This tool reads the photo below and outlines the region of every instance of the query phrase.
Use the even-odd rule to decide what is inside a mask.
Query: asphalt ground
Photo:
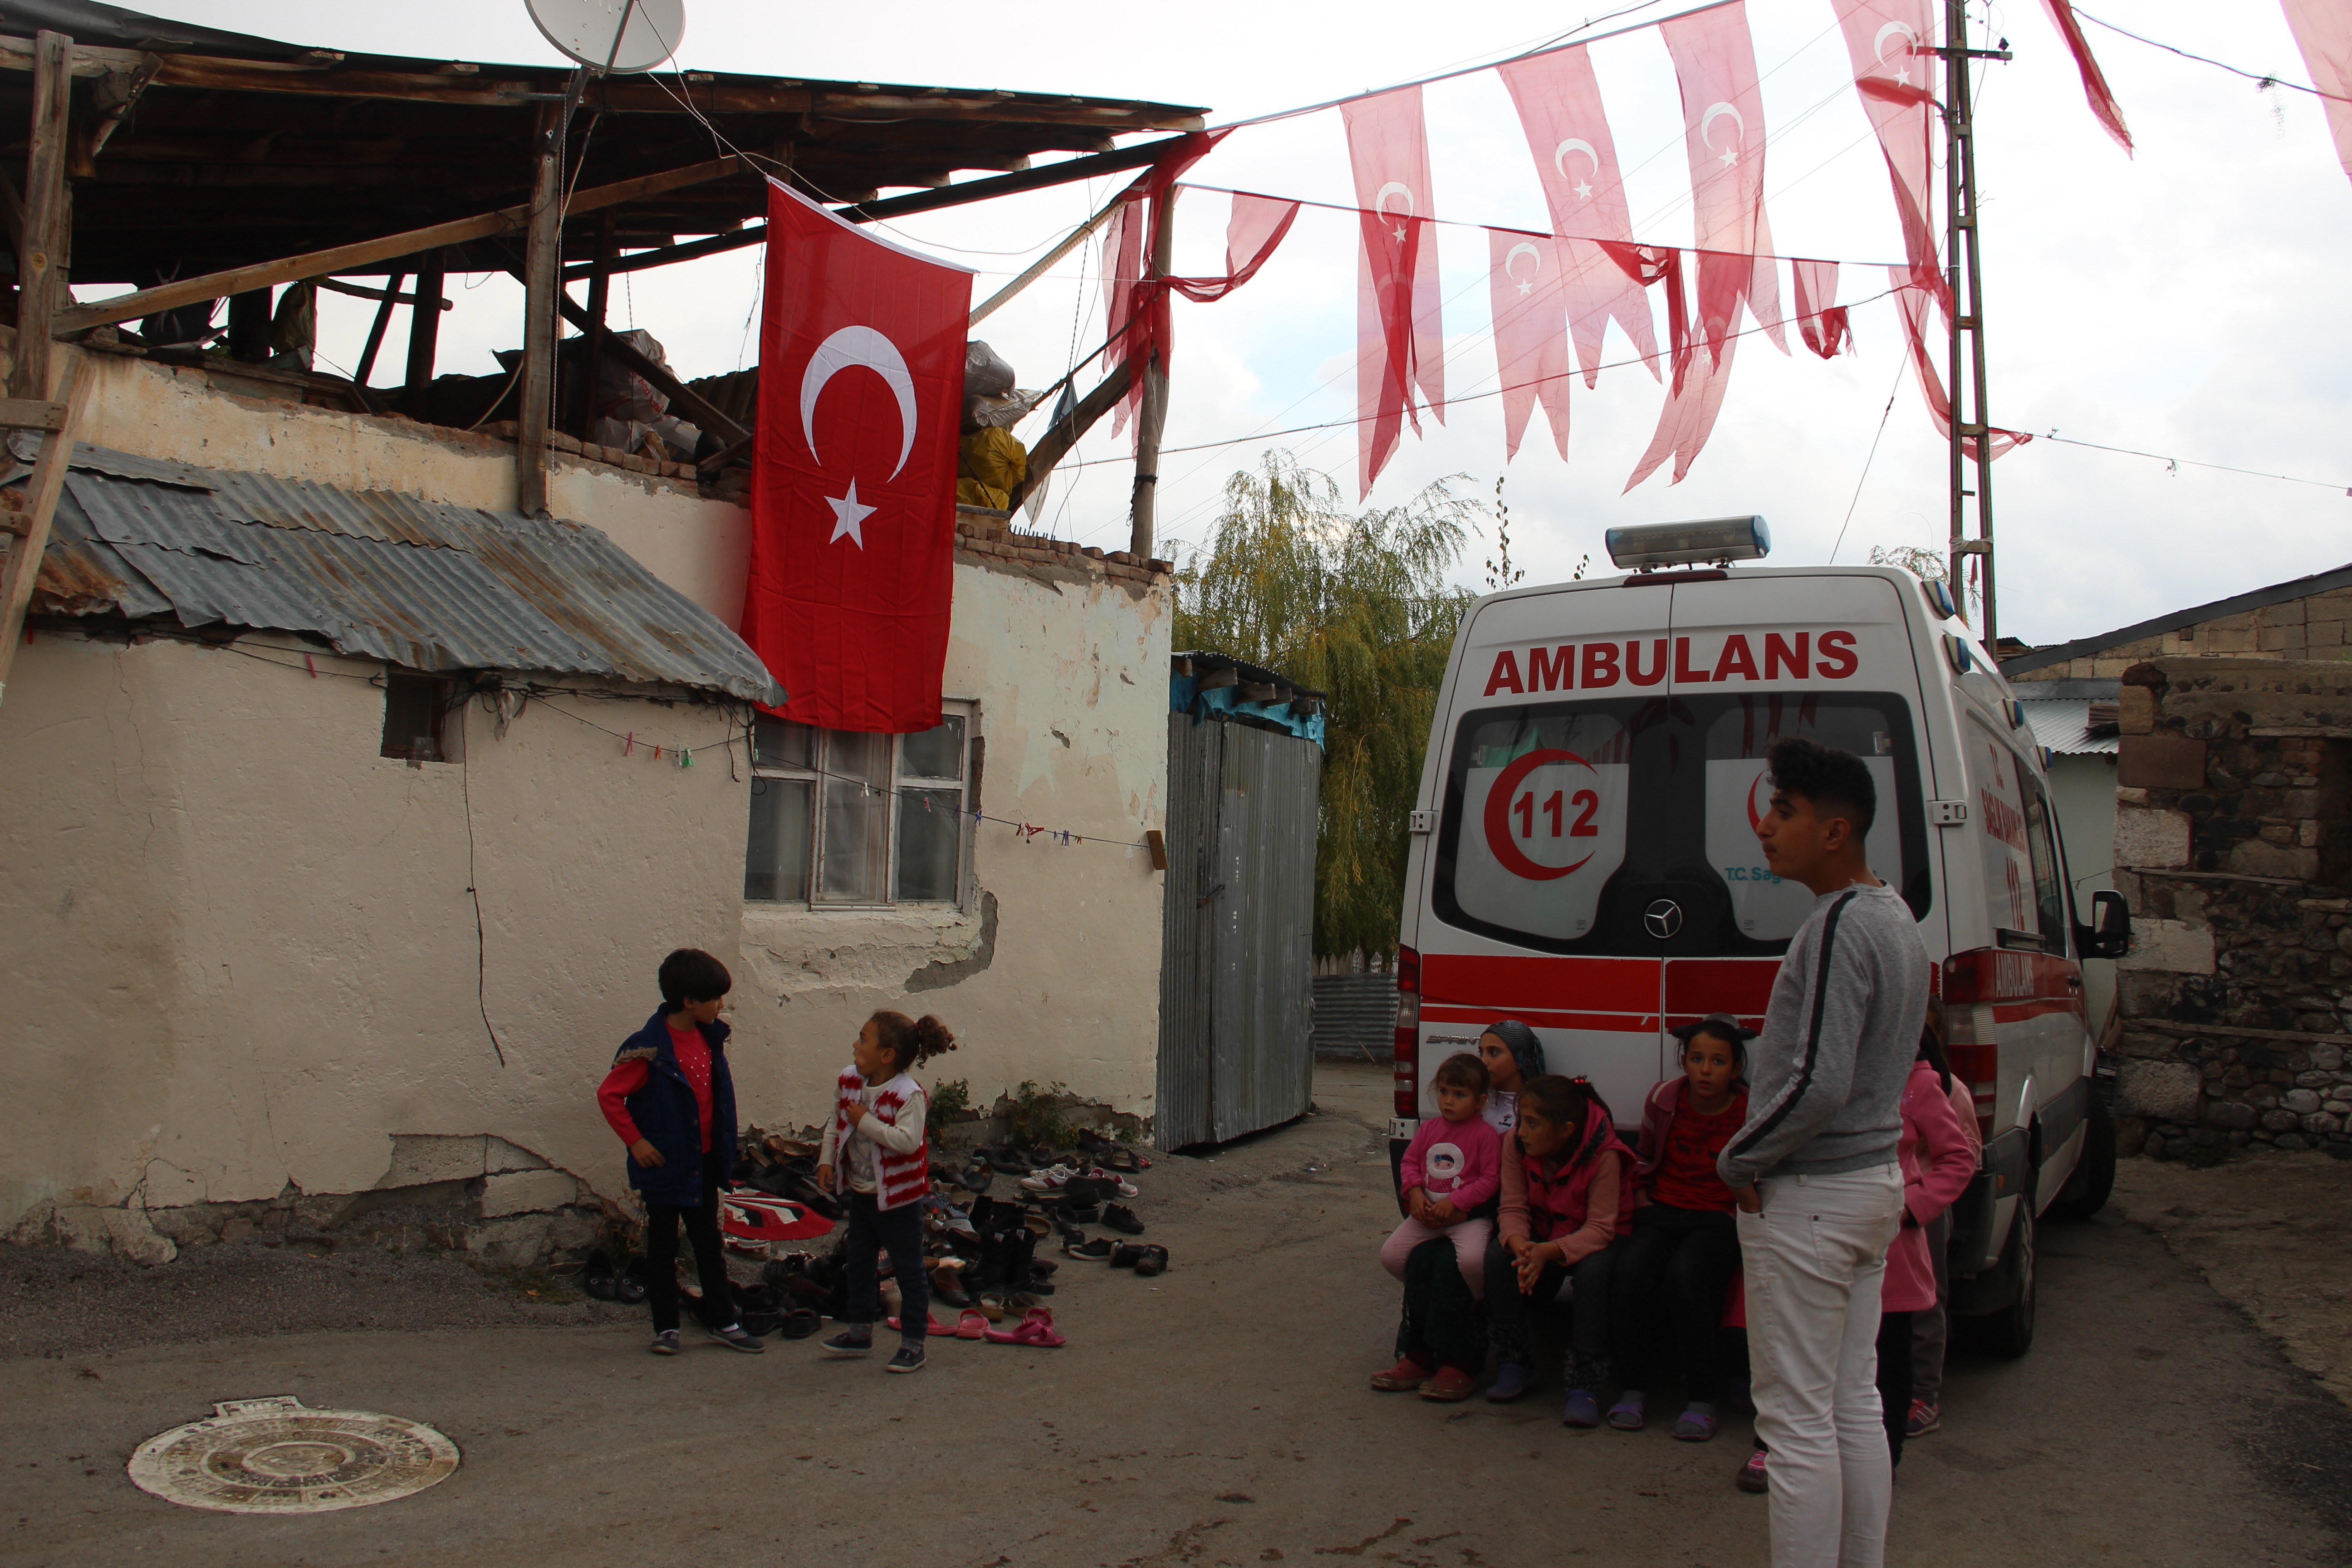
[[[672,1361],[647,1356],[642,1320],[436,1261],[299,1257],[232,1247],[142,1274],[101,1260],[0,1251],[0,1556],[10,1565],[631,1563],[1012,1565],[1238,1564],[1334,1559],[1414,1564],[1766,1563],[1765,1505],[1730,1485],[1748,1435],[1736,1420],[1710,1445],[1559,1426],[1556,1374],[1519,1405],[1439,1405],[1365,1387],[1388,1357],[1397,1300],[1375,1253],[1393,1217],[1384,1144],[1385,1072],[1323,1063],[1314,1116],[1202,1157],[1160,1160],[1137,1205],[1175,1264],[1157,1280],[1066,1260],[1053,1303],[1069,1344],[1055,1351],[948,1342],[917,1376],[887,1377],[876,1361],[822,1363],[813,1342],[774,1345],[756,1360],[705,1342]],[[2040,1341],[2022,1362],[1954,1359],[1941,1432],[1911,1445],[1898,1479],[1888,1561],[1904,1565],[2339,1563],[2352,1561],[2352,1415],[2149,1230],[2116,1215],[2043,1229]],[[460,1446],[460,1469],[428,1492],[374,1507],[291,1519],[183,1510],[133,1489],[123,1468],[136,1444],[229,1399],[280,1394],[429,1422]]]

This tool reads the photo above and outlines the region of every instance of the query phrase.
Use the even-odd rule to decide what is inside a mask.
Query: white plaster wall
[[[166,641],[132,647],[46,636],[19,650],[0,722],[0,1026],[9,1101],[0,1149],[0,1232],[44,1200],[154,1206],[370,1189],[388,1176],[394,1134],[498,1135],[613,1194],[623,1186],[619,1151],[592,1097],[618,1042],[657,1005],[654,967],[672,946],[702,945],[734,964],[747,790],[713,750],[688,771],[656,762],[554,710],[561,707],[669,744],[722,741],[729,727],[719,709],[570,698],[534,701],[499,741],[478,707],[466,716],[466,764],[409,765],[379,757],[383,699],[368,663],[318,656],[322,679],[262,658]],[[505,1047],[500,1067],[478,1009],[473,885],[485,917],[483,999]]]

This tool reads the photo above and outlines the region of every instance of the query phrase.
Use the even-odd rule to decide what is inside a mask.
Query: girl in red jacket
[[[1569,1426],[1595,1427],[1601,1421],[1598,1397],[1608,1377],[1610,1274],[1633,1207],[1632,1153],[1617,1137],[1610,1110],[1585,1080],[1548,1074],[1531,1081],[1520,1091],[1516,1132],[1505,1140],[1497,1240],[1490,1243],[1486,1264],[1486,1294],[1500,1366],[1486,1398],[1498,1403],[1517,1399],[1529,1389],[1528,1317],[1533,1309],[1555,1300],[1564,1281],[1573,1280],[1571,1338],[1566,1370],[1569,1391],[1562,1419]]]
[[[1748,1101],[1745,1075],[1749,1031],[1726,1013],[1674,1030],[1682,1042],[1683,1076],[1660,1082],[1646,1102],[1635,1170],[1632,1235],[1617,1270],[1620,1363],[1624,1386],[1607,1416],[1612,1429],[1638,1432],[1645,1423],[1645,1391],[1667,1363],[1664,1342],[1670,1338],[1687,1405],[1671,1430],[1680,1441],[1706,1441],[1717,1432],[1725,1298],[1741,1260],[1731,1191],[1717,1173],[1717,1156],[1745,1122]]]

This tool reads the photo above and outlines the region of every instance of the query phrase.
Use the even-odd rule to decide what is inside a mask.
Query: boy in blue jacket
[[[719,1187],[730,1179],[737,1155],[736,1105],[724,1048],[730,1026],[717,1020],[732,979],[721,962],[701,950],[680,949],[663,960],[657,976],[664,1005],[620,1049],[598,1092],[600,1110],[628,1150],[628,1179],[646,1202],[648,1296],[655,1331],[653,1353],[675,1356],[680,1348],[676,1262],[678,1226],[684,1221],[695,1254],[703,1296],[699,1313],[712,1339],[740,1352],[758,1353],[764,1348],[738,1321],[724,1260],[719,1221]]]

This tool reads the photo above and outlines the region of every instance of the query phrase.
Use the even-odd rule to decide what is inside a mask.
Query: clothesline
[[[1557,240],[1576,240],[1597,244],[1630,244],[1644,249],[1692,251],[1697,247],[1636,241],[1603,240],[1597,237],[1559,234],[1547,230],[1433,216],[1408,220]],[[1201,190],[1328,210],[1381,216],[1394,221],[1401,216],[1393,212],[1377,214],[1355,205],[1287,196],[1183,181],[1176,188]],[[1875,260],[1840,260],[1835,258],[1790,256],[1759,251],[1754,254],[1759,260],[1790,261],[1833,261],[1840,266],[1881,267],[1906,264]]]

